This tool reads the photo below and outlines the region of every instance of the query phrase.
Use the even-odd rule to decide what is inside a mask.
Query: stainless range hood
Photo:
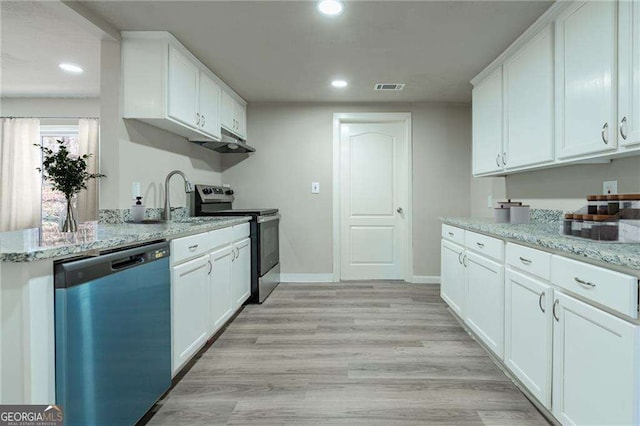
[[[213,150],[222,153],[246,153],[255,152],[256,149],[246,144],[246,141],[240,139],[223,129],[222,132],[222,136],[220,141],[191,141],[198,144],[205,148]]]

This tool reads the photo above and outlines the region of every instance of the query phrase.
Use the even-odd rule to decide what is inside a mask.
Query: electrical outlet
[[[613,180],[611,181],[604,181],[603,184],[603,194],[607,195],[610,194],[618,194],[618,182],[617,180]]]
[[[312,182],[312,191],[310,191],[314,194],[319,194],[320,192],[320,183],[318,182]]]

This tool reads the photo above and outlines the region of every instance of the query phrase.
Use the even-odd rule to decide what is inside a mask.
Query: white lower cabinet
[[[638,398],[639,372],[638,367],[638,327],[625,321],[560,292],[556,292],[553,312],[555,317],[553,345],[553,414],[562,424],[573,425],[636,425],[640,420]]]
[[[441,248],[441,297],[460,318],[464,318],[464,309],[466,294],[466,269],[463,263],[464,247],[442,239]]]
[[[235,256],[233,257],[232,268],[232,289],[231,291],[233,307],[236,308],[240,307],[249,297],[251,292],[251,278],[250,274],[251,266],[250,239],[248,238],[234,244]]]
[[[233,308],[231,290],[233,247],[229,245],[221,249],[217,250],[210,254],[211,270],[209,281],[210,291],[210,309],[211,313],[210,326],[210,334],[212,335],[232,316]]]
[[[513,373],[546,408],[551,409],[551,378],[552,336],[553,330],[552,317],[553,291],[552,287],[539,280],[526,276],[507,267],[505,278],[505,350],[504,361],[506,365]]]
[[[209,256],[205,255],[172,268],[171,275],[172,280],[171,285],[172,345],[172,368],[173,376],[206,342],[208,337],[209,323],[209,290],[208,286],[209,278]]]
[[[465,322],[498,357],[503,358],[504,324],[504,266],[477,254],[469,252],[463,260],[468,269],[467,274],[467,294],[465,310]]]

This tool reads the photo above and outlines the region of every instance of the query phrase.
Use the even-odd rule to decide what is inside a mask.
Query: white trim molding
[[[405,231],[406,235],[405,243],[403,249],[403,279],[408,282],[413,278],[413,217],[412,213],[413,199],[412,114],[411,112],[383,112],[379,113],[333,113],[333,120],[333,282],[341,282],[340,225],[340,124],[345,123],[366,123],[399,122],[404,123],[407,140],[407,164],[408,170],[407,195],[408,201],[405,215],[406,221]]]
[[[328,283],[333,282],[333,273],[282,273],[280,276],[280,283]]]
[[[414,275],[411,282],[417,284],[440,284],[441,282],[441,277],[439,276],[432,276]]]

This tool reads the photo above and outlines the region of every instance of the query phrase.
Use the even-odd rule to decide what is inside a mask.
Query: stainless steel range
[[[195,190],[191,196],[191,211],[194,216],[250,216],[251,244],[251,292],[250,303],[262,303],[280,282],[279,247],[279,222],[280,216],[277,209],[233,209],[234,193],[230,188],[208,185],[195,185]]]

